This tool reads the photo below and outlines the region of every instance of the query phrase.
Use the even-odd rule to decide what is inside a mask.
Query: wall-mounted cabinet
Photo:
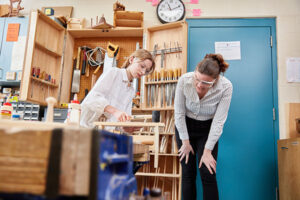
[[[22,69],[24,58],[26,45],[29,17],[11,17],[7,18],[0,18],[0,86],[20,86],[20,81],[18,77],[21,77],[22,73]],[[19,24],[18,41],[8,41],[6,40],[8,29],[9,24]],[[8,72],[16,74],[13,76],[6,76]]]

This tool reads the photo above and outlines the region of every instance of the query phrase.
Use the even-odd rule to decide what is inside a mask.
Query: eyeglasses
[[[197,87],[200,82],[202,86],[206,88],[211,88],[215,82],[215,80],[211,81],[212,82],[200,80],[195,77],[194,76],[195,84]]]

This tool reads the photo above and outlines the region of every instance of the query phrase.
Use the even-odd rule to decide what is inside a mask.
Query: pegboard
[[[117,65],[119,67],[121,67],[127,58],[128,57],[136,50],[136,44],[138,41],[141,48],[143,45],[142,43],[143,41],[141,37],[132,37],[128,38],[116,37],[106,37],[104,38],[81,38],[75,39],[73,58],[76,58],[77,56],[78,47],[85,46],[87,46],[91,48],[100,47],[106,49],[109,42],[119,46],[120,47],[119,51],[120,55]],[[91,90],[92,74],[96,69],[96,67],[93,67],[89,66],[89,75],[87,78],[86,75],[81,75],[80,82],[80,91],[78,94],[78,100],[82,100],[85,96],[85,91],[86,89]],[[103,71],[103,64],[100,69],[96,75],[97,75],[97,79],[99,78]],[[81,57],[80,70],[82,69],[82,59]]]

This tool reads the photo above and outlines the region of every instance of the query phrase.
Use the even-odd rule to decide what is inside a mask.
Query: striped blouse
[[[230,105],[232,94],[233,89],[232,84],[228,79],[223,76],[220,76],[219,79],[213,87],[209,89],[205,96],[200,100],[194,85],[194,72],[190,72],[185,74],[179,79],[176,90],[174,107],[175,111],[175,124],[178,131],[181,140],[189,139],[186,123],[185,116],[197,120],[206,120],[213,119],[208,138],[204,148],[212,150],[219,139],[222,133],[224,124],[227,118],[228,112]]]

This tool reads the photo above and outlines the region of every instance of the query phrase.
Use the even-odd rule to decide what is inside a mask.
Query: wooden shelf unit
[[[35,77],[31,77],[31,79],[45,85],[47,85],[51,87],[58,87],[58,85],[56,84],[51,83],[47,81],[43,80],[40,79]]]

